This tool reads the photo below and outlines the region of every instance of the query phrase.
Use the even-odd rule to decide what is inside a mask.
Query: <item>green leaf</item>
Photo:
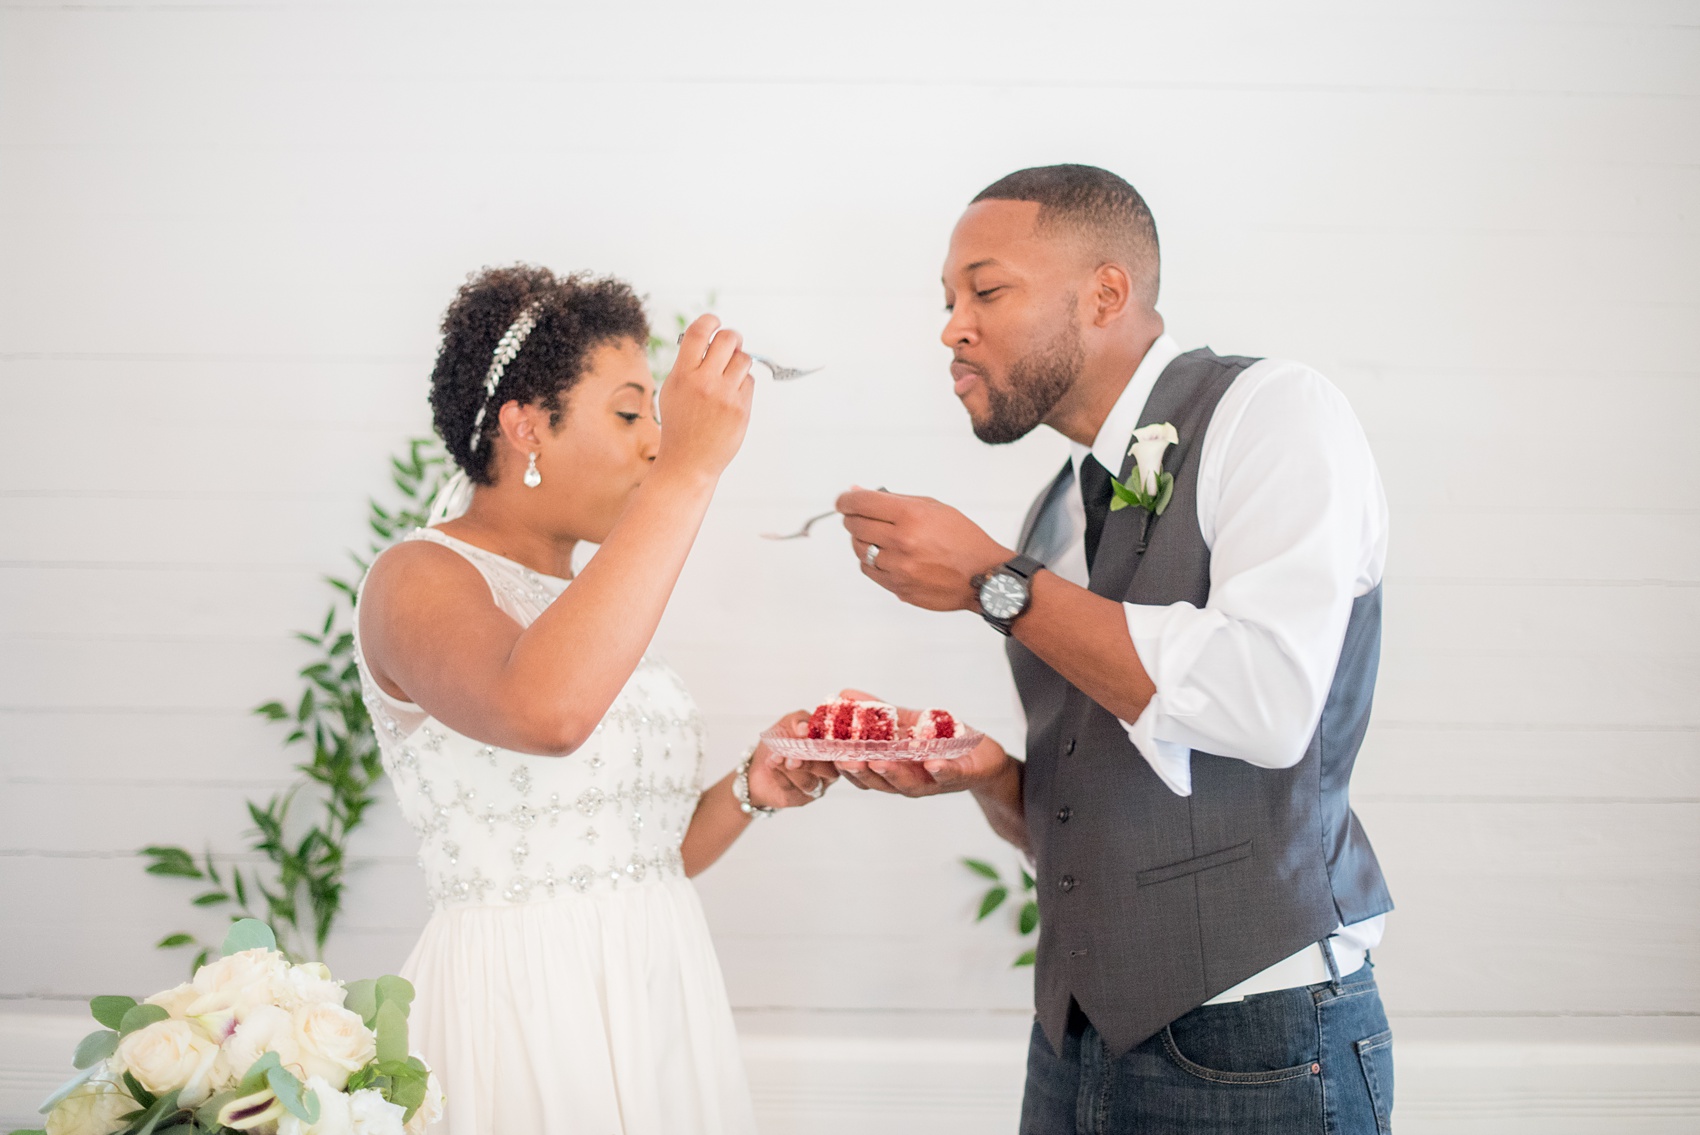
[[[378,1007],[376,980],[371,979],[363,979],[345,983],[345,1008],[361,1016],[369,1028],[375,1024]]]
[[[377,995],[381,1003],[396,1003],[402,1008],[404,1015],[414,999],[415,995],[414,987],[407,981],[399,976],[388,975],[377,978]]]
[[[116,1051],[120,1038],[118,1032],[108,1029],[102,1029],[88,1035],[79,1043],[74,1053],[73,1066],[78,1069],[86,1069],[103,1061]]]
[[[238,1096],[248,1096],[260,1091],[268,1086],[268,1075],[273,1068],[281,1068],[281,1057],[274,1051],[266,1051],[253,1063],[236,1089]]]
[[[130,1072],[126,1071],[122,1077],[126,1090],[133,1100],[137,1102],[139,1106],[145,1109],[151,1107],[156,1101],[156,1097],[145,1089],[134,1077]]]
[[[1021,935],[1027,935],[1037,928],[1040,918],[1038,904],[1029,900],[1023,907],[1018,918],[1018,930]]]
[[[195,1120],[200,1126],[214,1133],[219,1130],[218,1115],[227,1104],[240,1097],[235,1090],[226,1090],[213,1095],[200,1105],[194,1112]]]
[[[169,1019],[169,1012],[163,1006],[148,1004],[139,1004],[124,1013],[118,1031],[120,1035],[127,1036],[152,1024]]]
[[[976,921],[983,920],[1006,900],[1009,892],[1006,887],[999,885],[989,890],[984,897],[980,906]]]
[[[221,947],[221,953],[227,956],[250,949],[261,948],[269,950],[277,950],[277,939],[271,928],[265,923],[256,919],[244,918],[235,922],[230,929]]]
[[[148,1108],[141,1126],[136,1128],[135,1135],[151,1135],[163,1119],[177,1111],[178,1090],[174,1090],[160,1097]]]
[[[38,1108],[39,1114],[48,1114],[61,1102],[94,1076],[100,1069],[101,1065],[95,1064],[79,1072],[48,1097]]]
[[[142,849],[142,854],[156,860],[145,869],[149,874],[193,878],[202,878],[203,874],[187,851],[179,847],[150,846]]]
[[[12,1132],[11,1135],[48,1135],[44,1129],[20,1129]]]
[[[320,1107],[316,1094],[309,1092],[303,1095],[303,1085],[297,1077],[280,1065],[269,1068],[266,1075],[267,1084],[286,1109],[300,1119],[310,1124],[318,1122]]]
[[[205,892],[191,900],[193,905],[203,907],[229,901],[229,895],[221,891]]]
[[[1001,876],[997,869],[991,865],[983,861],[965,858],[962,863],[977,874],[994,881],[1001,881]]]
[[[1032,891],[1035,887],[1035,878],[1023,867],[1021,871],[1022,887],[1024,891]]]
[[[288,717],[288,711],[280,702],[272,701],[255,708],[252,712],[269,720],[274,721],[282,720]]]
[[[1174,478],[1171,473],[1164,472],[1159,475],[1157,492],[1155,501],[1152,507],[1153,514],[1160,516],[1166,508],[1173,494]]]
[[[1031,949],[1024,952],[1016,958],[1011,967],[1014,968],[1034,965],[1036,961],[1036,951]]]
[[[210,954],[210,948],[204,948],[200,950],[191,964],[190,970],[191,978],[209,960]]]
[[[377,1058],[380,1062],[405,1061],[408,1055],[408,1033],[406,1009],[394,1002],[383,1002],[377,1012],[375,1026]]]
[[[163,949],[176,948],[194,943],[194,937],[188,933],[178,932],[166,936],[156,943],[156,948]]]
[[[124,1013],[135,1006],[137,1002],[134,998],[118,995],[105,995],[92,998],[90,1002],[91,1014],[98,1022],[110,1029],[116,1029],[120,1027]]]

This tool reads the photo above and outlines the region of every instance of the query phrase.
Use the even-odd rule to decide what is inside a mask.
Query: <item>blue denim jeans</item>
[[[1112,1058],[1095,1028],[1076,1009],[1060,1052],[1055,1052],[1036,1023],[1031,1038],[1020,1135],[1388,1135],[1393,1101],[1392,1037],[1370,963],[1341,980],[1251,996],[1243,1001],[1197,1008],[1123,1055]]]

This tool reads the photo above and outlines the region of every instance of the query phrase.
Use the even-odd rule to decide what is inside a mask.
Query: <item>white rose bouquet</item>
[[[44,1103],[45,1130],[12,1135],[222,1135],[419,1135],[442,1114],[443,1096],[434,1074],[408,1046],[407,1018],[414,991],[406,980],[391,976],[345,984],[334,980],[323,964],[290,964],[266,924],[249,918],[233,924],[219,960],[201,966],[189,982],[138,1003],[130,997],[104,996],[91,1000],[91,1013],[105,1028],[88,1035],[77,1047],[73,1064],[82,1071]]]

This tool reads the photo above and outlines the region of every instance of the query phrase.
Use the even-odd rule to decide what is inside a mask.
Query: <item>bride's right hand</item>
[[[741,349],[742,339],[738,332],[721,326],[719,318],[705,314],[692,323],[683,335],[676,360],[659,394],[659,406],[662,429],[655,467],[718,475],[739,450],[749,422],[754,380],[750,372],[752,357]]]

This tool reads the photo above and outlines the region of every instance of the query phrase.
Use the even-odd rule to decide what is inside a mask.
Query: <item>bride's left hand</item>
[[[830,762],[783,760],[764,744],[759,746],[751,761],[749,776],[749,790],[752,804],[776,808],[802,807],[818,799],[839,776],[838,771]],[[808,711],[797,711],[781,719],[774,728],[786,729],[800,737],[807,735]]]

